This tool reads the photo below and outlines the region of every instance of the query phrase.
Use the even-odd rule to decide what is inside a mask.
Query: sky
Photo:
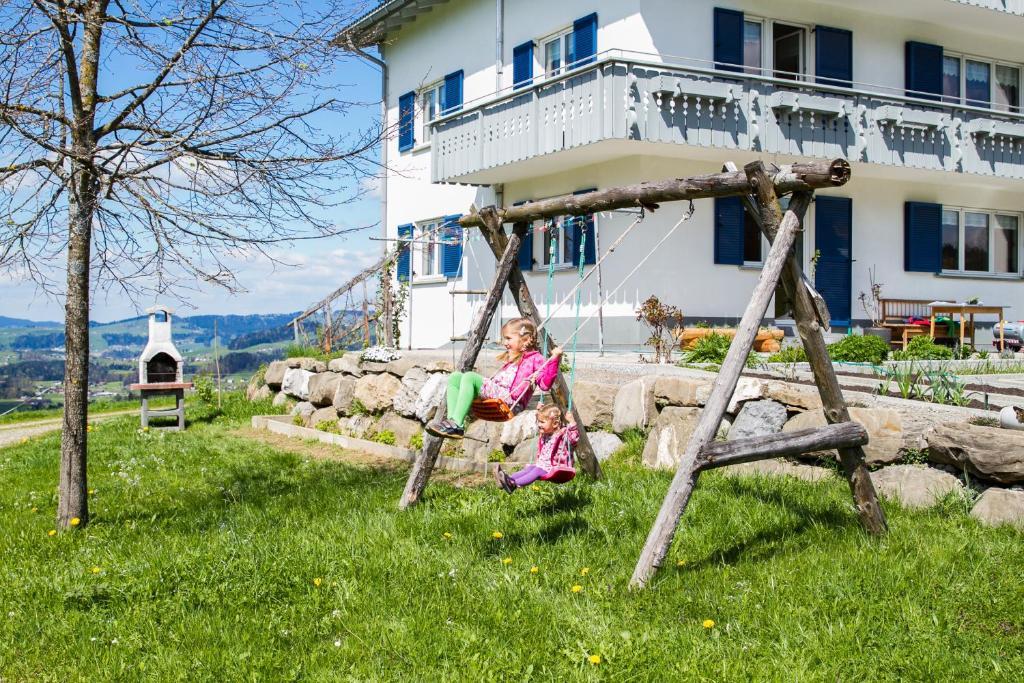
[[[321,298],[379,258],[382,243],[368,239],[379,235],[380,199],[375,183],[368,181],[364,187],[365,194],[353,203],[345,205],[335,220],[335,224],[373,226],[368,230],[349,236],[302,241],[289,245],[279,245],[272,253],[278,263],[255,259],[237,261],[237,281],[244,291],[233,295],[222,288],[198,283],[185,283],[188,290],[177,296],[164,296],[160,302],[175,307],[181,315],[214,314],[284,313],[303,309]],[[368,103],[351,116],[347,116],[337,125],[355,130],[367,127],[379,116],[380,74],[377,67],[362,60],[342,59],[333,73],[322,75],[324,88],[337,89],[339,98]],[[0,315],[35,320],[64,321],[63,298],[40,291],[32,282],[18,281],[9,273],[0,271]],[[94,293],[90,319],[101,322],[133,317],[154,303],[152,298],[134,301],[113,290],[106,292],[101,290]],[[63,273],[56,273],[55,280],[63,282]]]

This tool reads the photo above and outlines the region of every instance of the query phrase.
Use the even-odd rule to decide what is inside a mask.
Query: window
[[[756,265],[763,263],[764,243],[765,241],[758,225],[749,212],[744,210],[744,227],[743,260],[745,265]]]
[[[1001,64],[983,59],[971,58],[956,54],[944,53],[942,67],[942,91],[944,101],[978,107],[991,107],[998,110],[1017,112],[1021,111],[1020,91],[1021,85],[1021,68],[1016,65]]]
[[[432,277],[440,275],[441,255],[441,247],[440,228],[443,222],[439,219],[416,223],[414,250],[417,255],[418,262],[414,264],[414,272],[417,278]]]
[[[795,80],[799,80],[799,75],[804,73],[805,30],[803,28],[773,21],[773,41],[774,49],[772,65],[775,77]]]
[[[437,82],[420,91],[420,97],[419,114],[422,130],[421,142],[427,142],[431,139],[430,130],[430,125],[438,116],[440,110],[441,92],[443,86],[443,82]]]
[[[965,90],[968,105],[977,106],[987,106],[991,101],[991,85],[990,72],[992,67],[987,63],[967,59],[966,63],[965,76]]]
[[[961,72],[961,60],[959,57],[943,55],[943,92],[944,100],[948,102],[959,102],[960,96]]]
[[[807,72],[807,28],[800,26],[768,19],[745,16],[743,23],[743,71],[747,73],[797,80]],[[771,65],[770,69],[765,69],[765,65]],[[766,35],[770,36],[769,40],[764,40]]]
[[[995,65],[995,87],[993,93],[993,104],[996,109],[1006,111],[1020,111],[1020,68],[1003,65]]]
[[[543,40],[543,73],[545,77],[549,78],[557,75],[570,65],[566,64],[567,57],[574,53],[574,32],[570,29]]]
[[[1019,275],[1020,250],[1020,215],[950,207],[942,207],[942,222],[941,265],[943,272],[1004,274]]]
[[[573,218],[561,216],[554,219],[534,221],[533,226],[535,248],[539,250],[536,261],[546,268],[553,262],[556,269],[573,266],[573,235],[571,231]]]
[[[762,32],[763,22],[759,20],[745,20],[743,31],[743,55],[744,71],[753,74],[761,74],[763,65],[762,59],[763,55]]]

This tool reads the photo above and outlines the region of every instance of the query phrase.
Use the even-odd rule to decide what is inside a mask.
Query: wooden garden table
[[[965,329],[964,324],[965,316],[968,316],[971,329],[971,347],[975,348],[975,330],[974,321],[975,315],[984,315],[991,314],[998,315],[999,335],[999,342],[998,347],[1000,351],[1004,348],[1004,328],[1005,324],[1004,317],[1004,306],[998,306],[975,304],[940,302],[933,302],[929,304],[931,310],[930,325],[930,335],[934,340],[935,334],[936,316],[940,314],[959,315],[960,325],[960,345],[963,346],[965,341]]]

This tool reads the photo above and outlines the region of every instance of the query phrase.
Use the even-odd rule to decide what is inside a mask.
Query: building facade
[[[1024,66],[1024,0],[864,0],[858,3],[802,0],[565,0],[555,3],[532,0],[390,0],[349,28],[358,41],[376,43],[386,65],[386,112],[395,133],[388,142],[384,233],[391,239],[412,239],[412,251],[400,260],[400,277],[409,280],[408,312],[403,322],[403,345],[438,347],[464,336],[494,272],[494,257],[476,233],[450,227],[453,219],[473,206],[506,205],[569,193],[720,171],[727,160],[741,165],[756,158],[779,165],[805,159],[847,158],[853,166],[853,181],[840,189],[818,192],[797,247],[805,268],[830,306],[835,330],[861,325],[868,319],[857,297],[870,289],[871,270],[887,298],[963,301],[977,297],[987,304],[1007,306],[1007,319],[1024,318],[1021,232],[1024,226],[1024,118],[1021,113]],[[651,254],[651,250],[689,208],[667,203],[640,223],[583,287],[579,315],[586,319],[603,302],[605,344],[636,347],[647,336],[635,319],[636,307],[651,294],[682,309],[687,321],[732,322],[742,315],[768,247],[735,199],[695,201],[693,216]],[[614,212],[584,220],[535,225],[519,259],[539,306],[560,301],[577,282],[581,243],[585,270],[638,216],[631,212]],[[550,330],[561,338],[575,326],[576,308],[569,304],[557,312]],[[579,335],[581,344],[596,344],[598,327],[593,319]],[[517,315],[510,297],[502,308],[503,319]],[[785,305],[779,302],[767,312],[783,321]]]

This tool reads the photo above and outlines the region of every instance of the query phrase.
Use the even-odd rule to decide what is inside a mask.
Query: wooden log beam
[[[750,193],[749,181],[744,172],[734,171],[606,189],[578,195],[566,195],[497,210],[501,223],[527,222],[564,215],[585,215],[598,212],[638,206],[653,207],[662,202],[724,196],[745,195]],[[842,186],[849,180],[851,172],[849,163],[841,158],[831,161],[818,161],[784,166],[772,176],[773,185],[778,194]],[[484,227],[480,212],[474,211],[460,218],[459,223],[464,227]]]
[[[794,318],[822,401],[826,421],[831,424],[851,421],[850,416],[817,319],[813,300],[805,288],[798,285],[803,271],[795,255],[789,255],[784,275],[794,293]],[[860,521],[865,530],[874,535],[884,534],[887,530],[887,522],[869,475],[862,446],[839,448],[840,461],[852,493]],[[762,210],[761,215],[769,234],[769,239],[775,239],[770,218],[778,213],[778,198],[770,176],[766,171],[761,161],[747,164],[745,171]]]
[[[510,290],[522,316],[531,319],[539,328],[542,318],[533,300],[524,276],[516,263],[509,273],[508,284]],[[586,431],[582,429],[583,423],[576,406],[572,405],[571,413],[580,427],[580,439],[575,450],[577,458],[585,472],[596,479],[601,478],[601,469]],[[484,231],[484,237],[496,257],[506,252],[509,244],[517,236],[524,235],[530,226],[526,223],[516,223],[513,229],[513,237],[507,237],[502,229]],[[564,411],[568,410],[569,388],[560,372],[550,390],[554,402]],[[549,331],[547,337],[547,347],[541,351],[547,356],[557,344]]]
[[[868,444],[868,435],[866,430],[861,424],[854,422],[846,422],[815,428],[766,436],[711,443],[701,451],[696,464],[698,472],[738,464],[791,455],[795,455],[833,449],[861,446]]]
[[[485,339],[491,320],[501,301],[503,292],[511,270],[516,267],[519,248],[523,233],[517,233],[508,238],[504,250],[499,256],[499,263],[483,306],[477,313],[470,329],[470,335],[462,352],[455,370],[459,372],[466,372],[473,369]],[[424,443],[415,461],[398,507],[403,510],[419,501],[426,487],[444,440],[424,432]],[[482,213],[490,226],[484,230],[485,235],[495,230],[502,232],[493,209],[485,209]],[[435,419],[440,420],[445,418],[447,409],[446,401],[443,397],[438,404]]]

